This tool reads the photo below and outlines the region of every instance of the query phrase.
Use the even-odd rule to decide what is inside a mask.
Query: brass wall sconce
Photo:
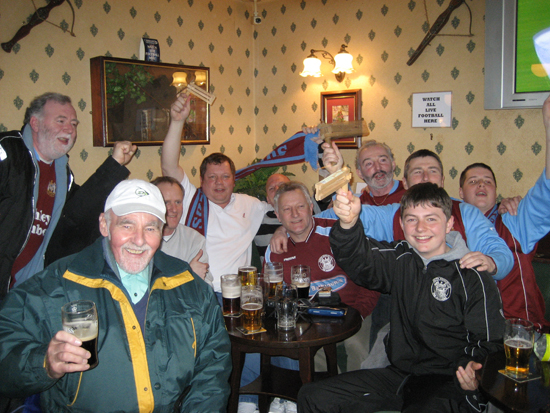
[[[335,75],[337,81],[341,82],[345,79],[345,74],[354,72],[354,69],[352,65],[353,56],[346,50],[347,46],[342,44],[341,48],[337,55],[334,57],[328,52],[324,50],[317,50],[311,49],[310,54],[303,62],[304,64],[304,68],[300,75],[304,77],[310,76],[319,77],[322,75],[320,70],[321,60],[315,56],[315,53],[321,53],[322,57],[329,60],[329,61],[334,67],[332,71]]]

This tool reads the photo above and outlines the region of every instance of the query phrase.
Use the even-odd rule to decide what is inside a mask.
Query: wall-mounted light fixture
[[[315,56],[315,53],[321,53],[322,57],[329,60],[329,62],[335,67],[331,72],[335,74],[337,82],[341,82],[345,79],[345,74],[354,72],[354,69],[352,65],[353,56],[346,51],[347,46],[343,44],[338,54],[334,57],[328,52],[324,50],[317,50],[311,49],[310,54],[303,62],[304,64],[304,68],[300,75],[304,77],[308,76],[319,77],[321,76],[321,72],[320,68],[321,64],[321,60]]]

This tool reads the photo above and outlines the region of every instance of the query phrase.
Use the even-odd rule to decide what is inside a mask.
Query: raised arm
[[[343,157],[336,144],[333,140],[330,144],[326,142],[321,146],[323,150],[322,160],[325,168],[331,174],[337,171],[342,168],[343,164]]]
[[[186,174],[179,164],[179,160],[181,147],[181,137],[185,122],[190,112],[190,96],[183,93],[177,97],[176,101],[172,104],[170,113],[171,117],[170,125],[162,147],[161,162],[161,167],[163,175],[172,177],[181,182]]]

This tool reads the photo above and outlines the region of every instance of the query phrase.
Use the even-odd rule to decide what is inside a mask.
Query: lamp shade
[[[171,75],[173,76],[173,80],[171,84],[171,86],[180,87],[184,88],[187,84],[187,73],[185,72],[175,72]]]
[[[315,57],[308,57],[303,61],[304,65],[304,70],[299,74],[303,77],[311,76],[315,77],[319,77],[321,76],[321,72],[320,68],[321,64],[321,60]]]
[[[348,74],[354,72],[354,69],[352,65],[353,56],[349,53],[344,51],[337,54],[334,59],[335,61],[335,66],[332,72],[336,74],[341,72],[348,73]]]

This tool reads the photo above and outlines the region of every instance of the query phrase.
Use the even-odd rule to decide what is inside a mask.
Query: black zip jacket
[[[469,361],[483,362],[486,355],[503,350],[504,320],[500,296],[495,283],[489,274],[471,269],[460,269],[458,259],[451,260],[437,259],[425,265],[422,259],[406,241],[388,243],[375,241],[365,236],[362,224],[359,219],[357,224],[349,230],[342,229],[339,222],[334,225],[330,235],[330,242],[337,262],[355,283],[366,288],[391,294],[391,329],[386,342],[386,351],[391,364],[406,373],[419,376],[438,374],[454,377],[458,366],[465,367]],[[459,248],[465,243],[457,232],[447,235],[447,243],[451,239],[455,244],[450,248]]]

